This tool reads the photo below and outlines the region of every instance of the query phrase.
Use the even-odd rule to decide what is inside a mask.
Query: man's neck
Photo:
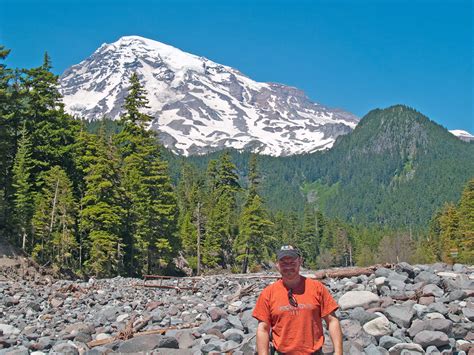
[[[303,276],[299,275],[296,277],[291,279],[283,278],[282,280],[284,284],[287,288],[293,289],[297,287],[300,283],[302,279],[302,277]]]

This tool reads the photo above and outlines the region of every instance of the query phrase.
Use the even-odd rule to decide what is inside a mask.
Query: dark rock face
[[[41,282],[37,280],[0,281],[0,293],[3,297],[0,303],[0,354],[55,353],[86,354],[127,353],[147,352],[157,354],[202,354],[231,352],[235,355],[254,353],[257,322],[251,315],[258,293],[274,279],[260,277],[249,279],[241,275],[220,275],[201,278],[197,284],[198,292],[143,288],[134,286],[139,280],[118,277],[107,280]],[[390,269],[378,269],[373,275],[339,279],[326,279],[325,282],[333,295],[344,306],[337,312],[343,329],[345,351],[349,354],[434,354],[468,353],[474,349],[474,328],[472,317],[474,306],[474,268],[461,265],[453,267],[442,264],[431,266],[401,263]],[[144,334],[127,339],[127,330],[138,326]],[[251,293],[240,297],[237,291],[253,283],[257,284]],[[326,330],[324,354],[334,350]],[[382,292],[391,294],[396,289],[396,297],[383,296]],[[192,282],[188,279],[180,280],[180,286]],[[407,286],[400,291],[400,282]],[[428,297],[432,302],[426,303]]]

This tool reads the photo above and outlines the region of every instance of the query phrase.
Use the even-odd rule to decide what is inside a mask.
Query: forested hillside
[[[335,146],[329,151],[283,158],[259,156],[259,165],[262,172],[261,192],[271,210],[295,211],[302,213],[306,202],[316,204],[326,215],[357,224],[373,224],[402,229],[425,229],[434,212],[446,202],[454,202],[458,200],[467,181],[474,176],[474,144],[461,141],[445,129],[413,109],[400,105],[381,110],[373,110],[364,117],[353,132],[338,139]],[[170,155],[171,167],[178,165],[183,161],[188,161],[203,171],[209,160],[219,157],[219,152],[206,156],[173,159]],[[249,154],[233,151],[231,155],[245,184]]]
[[[0,63],[0,237],[23,249],[41,264],[73,271],[80,275],[112,276],[183,272],[198,274],[223,269],[244,272],[265,267],[274,257],[275,248],[284,243],[291,243],[302,249],[308,267],[324,267],[401,260],[415,261],[436,260],[473,262],[473,145],[461,142],[414,110],[401,106],[370,112],[353,133],[339,140],[333,150],[323,153],[283,158],[276,158],[226,151],[202,157],[182,158],[163,150],[153,132],[147,129],[151,118],[142,112],[148,104],[144,90],[136,74],[130,77],[130,88],[124,104],[125,114],[116,122],[105,120],[88,123],[66,114],[57,88],[58,78],[51,71],[51,59],[45,54],[42,66],[30,69],[11,69]],[[0,58],[5,59],[9,51],[0,46]]]

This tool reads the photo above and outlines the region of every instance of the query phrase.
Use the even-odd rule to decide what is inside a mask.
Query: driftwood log
[[[374,273],[379,268],[393,268],[393,264],[379,264],[375,265],[366,267],[354,267],[336,268],[320,270],[313,273],[302,272],[302,275],[309,278],[321,280],[327,278],[338,278],[351,277],[363,275],[370,275]],[[276,274],[272,275],[249,275],[242,274],[238,275],[229,275],[228,278],[230,279],[234,278],[243,279],[271,279],[280,278],[280,275]]]

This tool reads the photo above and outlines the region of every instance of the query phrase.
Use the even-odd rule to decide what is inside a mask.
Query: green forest
[[[240,273],[255,271],[272,266],[275,250],[282,244],[293,244],[302,250],[307,268],[323,268],[335,266],[368,265],[381,262],[474,262],[474,145],[460,141],[445,130],[411,108],[396,106],[368,113],[352,133],[340,138],[331,150],[314,154],[276,158],[229,150],[196,157],[179,157],[161,147],[155,133],[147,129],[152,118],[145,113],[148,104],[146,92],[135,74],[130,77],[130,88],[123,107],[124,113],[118,121],[103,120],[88,122],[66,114],[49,55],[45,54],[42,65],[31,69],[8,68],[4,63],[10,51],[0,45],[0,217],[0,236],[30,255],[41,265],[83,276],[111,277],[119,275],[138,276],[146,274],[211,273],[223,270]]]

